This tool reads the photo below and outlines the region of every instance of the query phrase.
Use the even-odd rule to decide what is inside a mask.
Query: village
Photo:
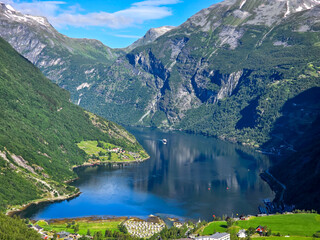
[[[135,237],[134,239],[160,239],[155,236],[165,229],[175,228],[178,229],[186,228],[185,235],[183,238],[175,238],[173,239],[216,240],[246,239],[249,237],[265,237],[276,236],[280,236],[280,232],[274,233],[268,225],[264,224],[254,225],[255,221],[256,223],[269,222],[268,218],[289,219],[292,225],[292,219],[299,219],[300,215],[303,219],[306,216],[318,215],[316,213],[302,214],[287,213],[283,214],[266,215],[260,214],[253,216],[250,215],[233,218],[228,217],[224,220],[215,221],[203,224],[200,220],[196,223],[183,223],[175,219],[169,224],[160,218],[152,215],[147,220],[143,220],[135,217],[127,218],[123,221],[116,222],[116,227],[111,230],[105,230],[106,233],[102,232],[102,236],[107,236],[107,232],[111,234],[111,238],[114,233],[119,231],[128,236]],[[64,230],[59,226],[60,231],[54,231],[54,226],[43,220],[33,223],[29,222],[28,227],[33,229],[42,235],[42,239],[61,239],[65,240],[90,239],[96,239],[90,231],[89,229],[85,229],[86,234],[80,234],[81,227],[79,227],[79,222],[67,223]],[[290,234],[285,234],[284,237],[289,238]],[[245,228],[240,226],[250,226],[251,227]],[[113,223],[111,219],[110,224]],[[247,224],[251,222],[254,224]]]

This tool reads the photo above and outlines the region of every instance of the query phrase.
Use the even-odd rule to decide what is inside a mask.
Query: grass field
[[[98,156],[101,161],[121,162],[126,161],[135,161],[134,157],[127,153],[123,153],[119,154],[114,152],[110,152],[106,149],[121,148],[117,146],[109,143],[107,143],[102,141],[100,142],[103,146],[104,147],[99,147],[97,141],[81,141],[81,142],[77,144],[79,148],[85,151],[88,156],[92,157],[93,155]],[[101,154],[99,157],[99,153],[103,153],[102,157]],[[109,152],[110,156],[108,154]]]
[[[260,225],[264,226],[268,226],[272,231],[272,233],[277,233],[279,232],[282,236],[287,235],[291,236],[290,239],[295,239],[294,236],[298,237],[296,239],[312,239],[311,237],[315,232],[320,231],[320,214],[289,214],[287,215],[277,215],[261,217],[254,217],[249,220],[245,221],[239,221],[234,225],[242,229],[248,229],[250,226],[255,228]],[[204,228],[202,235],[210,235],[215,231],[219,232],[223,232],[227,231],[227,226],[226,222],[215,222],[209,223],[207,227]],[[262,237],[268,239],[285,239],[282,237]]]
[[[225,221],[217,221],[209,223],[207,227],[203,229],[202,235],[209,235],[215,232],[226,232],[227,230],[227,225]]]
[[[283,236],[279,237],[276,236],[266,237],[255,236],[257,237],[252,237],[252,239],[256,239],[255,238],[262,240],[312,240],[315,238],[309,237],[293,236],[287,237]]]
[[[118,226],[124,219],[118,218],[117,219],[103,220],[97,220],[93,221],[84,219],[85,220],[75,220],[75,225],[79,224],[79,232],[77,232],[81,235],[85,235],[87,232],[89,228],[92,235],[96,232],[101,231],[104,233],[106,229],[113,231],[118,231],[119,233]],[[53,223],[48,224],[47,222],[43,221],[38,221],[37,224],[42,227],[43,227],[45,231],[56,231],[54,232],[66,231],[70,233],[74,233],[74,229],[72,228],[67,228],[67,221],[63,220],[62,221],[58,221]],[[72,223],[72,220],[68,220],[68,222]]]

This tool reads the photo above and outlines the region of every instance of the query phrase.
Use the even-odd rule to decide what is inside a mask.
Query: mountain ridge
[[[193,113],[202,109],[215,108],[225,100],[239,93],[239,87],[244,80],[250,77],[254,71],[259,71],[264,68],[270,72],[279,67],[263,55],[271,49],[279,55],[282,51],[294,56],[291,61],[283,55],[283,64],[292,64],[299,63],[298,55],[303,53],[299,50],[290,50],[294,48],[301,48],[297,41],[300,35],[314,35],[312,41],[316,41],[318,29],[319,0],[304,0],[286,1],[282,0],[262,1],[228,0],[213,5],[196,13],[180,26],[165,31],[154,39],[149,40],[146,33],[147,41],[140,45],[135,46],[127,53],[119,51],[117,56],[107,61],[103,59],[97,63],[83,63],[72,60],[69,65],[59,63],[59,58],[53,58],[51,62],[62,67],[57,67],[46,64],[39,66],[45,74],[62,87],[71,92],[71,100],[76,103],[88,109],[124,124],[175,128],[198,132],[200,128],[202,133],[212,135],[229,140],[260,147],[271,138],[266,135],[262,138],[253,133],[254,141],[241,139],[225,128],[212,130],[207,127],[199,127],[209,120],[208,114],[204,114],[204,119],[194,121]],[[238,111],[235,121],[243,121]],[[75,70],[73,75],[66,71],[68,67]],[[314,54],[310,54],[310,62],[315,60]],[[14,32],[6,36],[10,41]],[[274,76],[278,74],[277,78],[284,74],[277,72]],[[243,111],[245,106],[240,107],[239,111]],[[254,122],[258,119],[255,112]],[[127,114],[131,116],[130,120],[126,118]],[[314,44],[315,52],[319,49]],[[191,119],[194,126],[189,125]],[[295,25],[290,23],[298,20]],[[279,58],[271,55],[274,59]],[[307,42],[311,40],[302,40]]]

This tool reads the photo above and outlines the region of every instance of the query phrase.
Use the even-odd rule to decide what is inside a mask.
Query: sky
[[[106,45],[113,48],[119,48],[126,47],[141,37],[151,28],[159,27],[168,25],[171,26],[178,26],[184,22],[190,17],[202,9],[210,6],[215,3],[222,1],[220,0],[119,0],[94,0],[89,1],[85,0],[55,1],[5,0],[0,0],[12,6],[17,10],[23,13],[38,16],[45,16],[54,27],[61,33],[70,37],[98,39]]]

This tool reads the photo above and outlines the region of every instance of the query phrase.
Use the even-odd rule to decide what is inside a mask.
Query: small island
[[[148,159],[149,155],[142,149],[135,151],[131,149],[126,149],[122,147],[109,143],[102,141],[82,141],[77,144],[80,149],[84,150],[87,155],[88,160],[80,166],[88,166],[98,165],[106,163],[124,163],[137,162],[141,162]],[[79,167],[79,166],[74,166],[74,168]]]

